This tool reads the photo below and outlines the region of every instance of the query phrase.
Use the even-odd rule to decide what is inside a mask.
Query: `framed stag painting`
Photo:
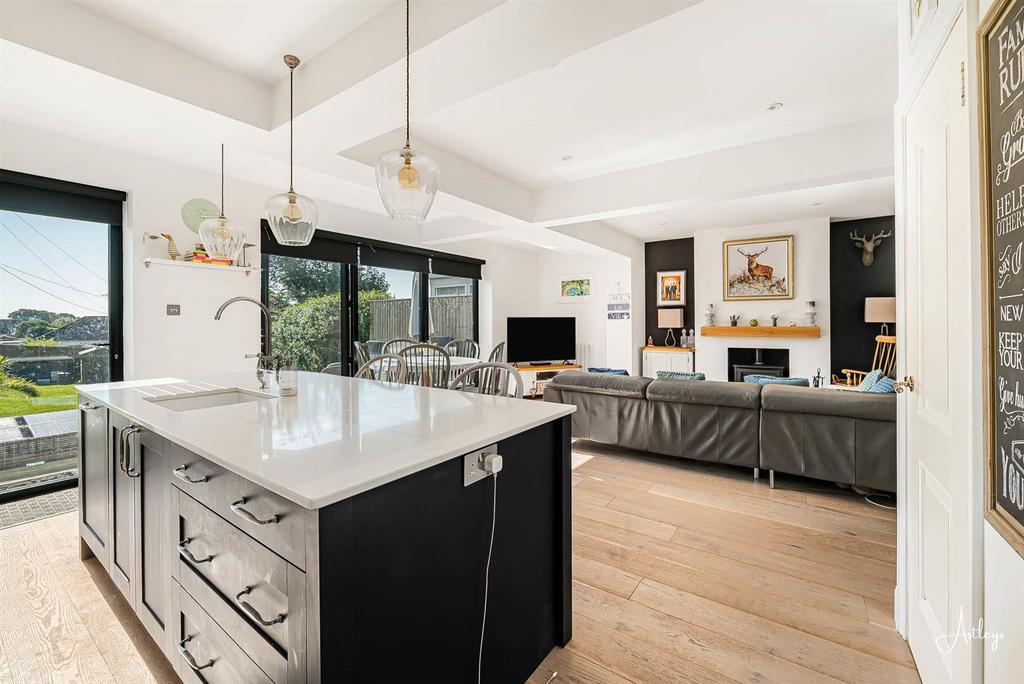
[[[790,235],[774,237],[723,241],[723,300],[728,301],[793,299],[795,295],[793,284],[794,237]]]

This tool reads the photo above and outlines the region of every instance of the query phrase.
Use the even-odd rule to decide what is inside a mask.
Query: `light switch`
[[[179,304],[166,304],[166,316],[180,316],[181,308]]]

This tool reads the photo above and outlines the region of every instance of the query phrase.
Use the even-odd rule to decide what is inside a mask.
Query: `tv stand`
[[[542,363],[534,362],[514,364],[520,372],[524,382],[524,398],[533,399],[542,398],[545,384],[562,372],[583,369],[580,364],[567,361],[562,363]]]

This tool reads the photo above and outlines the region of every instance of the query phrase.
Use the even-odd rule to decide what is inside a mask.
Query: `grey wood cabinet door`
[[[171,646],[166,641],[166,622],[168,618],[171,568],[176,556],[171,526],[170,484],[169,480],[171,471],[166,440],[150,431],[140,431],[129,437],[129,476],[135,480],[134,501],[136,536],[134,543],[135,554],[133,583],[135,612],[157,644],[166,649]]]
[[[79,437],[79,505],[80,533],[83,539],[103,566],[109,571],[109,555],[108,542],[110,531],[109,504],[108,498],[109,486],[109,462],[106,442],[108,410],[104,407],[80,398],[78,409]]]
[[[109,492],[111,530],[109,543],[110,557],[108,572],[113,582],[134,609],[134,593],[132,585],[135,557],[134,541],[136,537],[135,526],[136,515],[135,508],[135,478],[130,475],[126,467],[125,455],[122,438],[132,426],[126,418],[111,411],[108,422]]]

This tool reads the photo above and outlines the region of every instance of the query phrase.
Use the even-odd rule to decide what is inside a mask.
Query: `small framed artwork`
[[[728,301],[794,299],[793,278],[794,236],[789,236],[723,241],[723,300]]]
[[[559,294],[559,301],[563,303],[571,303],[587,301],[592,297],[593,281],[593,275],[588,274],[559,276],[558,280]]]
[[[686,304],[686,270],[657,272],[657,307],[674,306],[682,306]]]

